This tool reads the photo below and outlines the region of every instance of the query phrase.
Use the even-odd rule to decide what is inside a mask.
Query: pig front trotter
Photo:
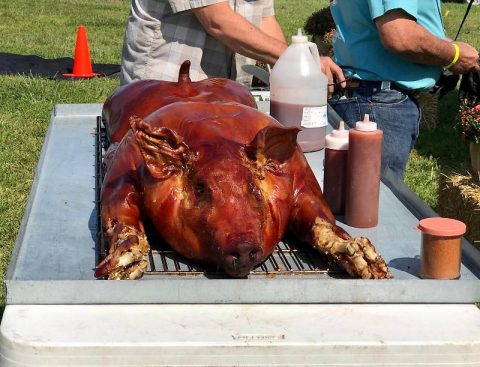
[[[317,217],[313,229],[313,233],[314,247],[322,253],[333,258],[341,266],[352,276],[364,279],[388,279],[393,277],[382,257],[376,251],[372,243],[366,237],[351,238],[345,239],[339,236],[334,229],[333,225],[324,219]]]
[[[147,267],[147,261],[142,258],[149,252],[149,245],[147,240],[145,234],[130,226],[118,225],[106,231],[110,238],[110,247],[109,254],[96,266],[95,273],[95,277],[108,277],[108,279],[120,280],[125,279],[138,279],[142,277]]]

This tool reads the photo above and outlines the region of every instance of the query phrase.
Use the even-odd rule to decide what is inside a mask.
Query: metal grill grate
[[[250,276],[274,277],[281,275],[327,275],[337,277],[343,277],[346,273],[335,264],[328,261],[321,255],[310,248],[298,245],[291,245],[287,242],[282,241],[276,247],[273,253],[250,273]],[[221,271],[195,264],[184,258],[170,248],[160,237],[151,225],[146,224],[146,232],[151,248],[147,258],[148,266],[145,276],[203,276],[215,278],[226,277]],[[97,263],[106,255],[107,251],[101,233],[100,204],[100,190],[104,176],[103,157],[108,145],[105,129],[102,125],[101,118],[97,118],[96,159],[96,190],[98,239],[97,244]]]

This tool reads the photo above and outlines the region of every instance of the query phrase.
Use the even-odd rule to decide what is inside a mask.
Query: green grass
[[[75,46],[77,26],[86,25],[92,61],[99,63],[119,63],[120,59],[124,28],[129,9],[129,1],[123,0],[107,0],[103,1],[81,0],[44,0],[40,1],[24,0],[13,3],[5,0],[0,0],[0,33],[2,37],[0,41],[1,51],[22,54],[33,54],[47,58],[66,57],[72,57]]]
[[[0,177],[0,278],[4,279],[5,274],[34,176],[34,172],[54,105],[60,103],[101,103],[119,84],[117,79],[101,78],[89,80],[67,81],[58,81],[39,78],[0,75]],[[19,54],[33,54],[47,58],[72,57],[75,49],[76,34],[78,25],[86,25],[92,63],[120,63],[124,26],[129,9],[129,1],[56,0],[11,2],[0,0],[0,35],[0,51]],[[3,295],[3,281],[0,286]]]
[[[452,91],[441,100],[439,106],[439,125],[434,129],[421,128],[419,137],[415,148],[410,157],[406,172],[405,181],[424,201],[441,214],[442,210],[442,204],[439,200],[438,190],[442,190],[439,177],[443,174],[450,174],[454,172],[464,172],[469,166],[468,143],[461,140],[459,135],[454,129],[455,118],[458,108],[457,91]],[[479,6],[473,6],[458,38],[459,41],[470,43],[478,49],[480,48],[480,25],[477,20],[480,14]],[[449,37],[454,38],[466,10],[466,4],[448,3],[443,3],[443,9],[445,28]]]
[[[118,80],[105,78],[80,81],[56,81],[39,78],[16,76],[0,76],[0,196],[0,279],[4,277],[34,176],[34,172],[54,105],[60,103],[101,103],[118,85]],[[129,9],[129,0],[49,0],[35,1],[31,0],[13,1],[0,0],[0,51],[21,54],[34,54],[45,58],[72,57],[74,51],[77,25],[86,25],[92,61],[96,63],[120,63],[124,26]],[[460,141],[451,127],[456,110],[456,100],[453,94],[442,102],[442,120],[435,131],[423,131],[408,166],[406,181],[427,203],[436,208],[438,204],[438,176],[447,169],[462,167],[467,163],[466,144]],[[328,5],[328,0],[276,0],[278,18],[288,40],[314,11]],[[480,15],[480,7],[474,7],[461,38],[480,47],[479,26],[472,21]],[[450,11],[445,23],[450,34],[455,33],[465,8],[462,4],[445,3],[443,8]]]
[[[275,0],[276,16],[281,25],[288,42],[290,42],[292,35],[297,34],[297,30],[304,27],[306,19],[313,13],[324,7],[328,6],[329,2],[328,0]]]
[[[2,148],[0,152],[0,198],[0,261],[1,279],[3,279],[14,243],[34,176],[34,170],[36,166],[49,122],[50,114],[55,104],[60,103],[101,103],[118,85],[118,80],[108,78],[76,81],[56,81],[39,78],[12,76],[1,76],[0,81],[0,142]],[[3,292],[3,281],[0,288]]]

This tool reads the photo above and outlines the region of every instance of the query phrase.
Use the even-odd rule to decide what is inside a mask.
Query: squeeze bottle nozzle
[[[339,123],[338,129],[332,131],[332,134],[335,136],[344,136],[346,133],[348,137],[348,132],[349,131],[345,130],[345,124],[343,120],[342,119]]]
[[[339,150],[348,150],[349,135],[349,131],[345,129],[344,121],[340,121],[338,129],[334,130],[326,136],[326,148],[330,149]]]
[[[364,117],[363,121],[358,121],[356,124],[356,130],[363,131],[376,131],[377,129],[377,124],[369,119],[369,114],[365,114]]]

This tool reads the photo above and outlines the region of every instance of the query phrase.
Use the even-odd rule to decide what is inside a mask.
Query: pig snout
[[[229,275],[235,277],[243,277],[249,274],[251,270],[262,258],[262,250],[260,245],[245,241],[241,241],[234,246],[232,246],[232,250],[224,255],[223,270]]]

